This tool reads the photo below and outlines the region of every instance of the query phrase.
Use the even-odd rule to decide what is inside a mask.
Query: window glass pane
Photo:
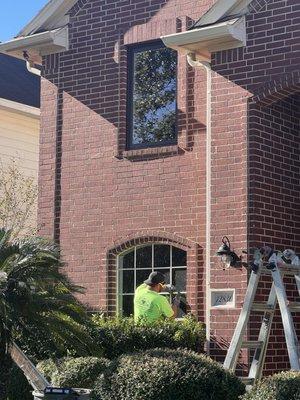
[[[149,276],[152,271],[152,269],[144,269],[142,270],[137,270],[136,273],[136,281],[137,279],[136,285],[138,286],[144,282]]]
[[[160,271],[158,272],[163,273],[165,277],[165,283],[168,284],[170,283],[170,269],[160,269],[156,271]]]
[[[170,265],[170,246],[166,245],[155,245],[154,248],[154,268],[161,267],[169,267]]]
[[[123,316],[128,316],[133,315],[134,305],[133,306],[133,301],[134,297],[131,295],[125,295],[127,296],[123,296]]]
[[[173,269],[172,274],[173,275],[172,279],[172,283],[176,288],[179,291],[186,291],[186,280],[187,270],[185,269]]]
[[[121,263],[120,268],[125,268],[123,269],[132,268],[133,270],[134,266],[134,251],[130,251],[132,252],[128,253],[121,258]]]
[[[123,280],[122,278],[123,286],[123,293],[134,293],[134,271],[132,270],[124,270],[123,273]]]
[[[152,246],[144,246],[146,247],[137,248],[136,253],[136,267],[139,268],[147,268],[152,267]]]
[[[177,52],[171,49],[163,47],[159,48],[151,48],[140,50],[134,52],[134,74],[133,91],[132,130],[131,135],[132,145],[136,145],[156,143],[173,142],[176,140],[176,112],[177,80],[176,76],[177,66]]]
[[[187,260],[186,253],[185,251],[175,247],[173,247],[172,250],[172,265],[175,266],[186,266],[187,264]]]

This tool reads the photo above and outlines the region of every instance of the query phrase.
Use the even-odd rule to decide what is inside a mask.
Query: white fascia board
[[[76,4],[78,0],[50,0],[44,7],[19,33],[17,37],[27,36],[41,30],[49,30],[63,26],[67,23],[67,19],[66,13]]]
[[[29,116],[35,119],[39,119],[40,117],[40,109],[35,107],[16,102],[9,100],[1,98],[0,99],[0,109],[10,111]]]
[[[245,18],[243,17],[205,27],[161,37],[165,45],[178,51],[182,51],[186,53],[195,52],[199,60],[210,61],[211,53],[214,52],[239,47],[245,46],[246,42],[246,35]]]
[[[199,22],[199,24],[204,25],[213,24],[222,18],[227,16],[234,15],[243,14],[247,12],[248,6],[253,0],[218,0],[202,17]]]
[[[42,56],[56,53],[68,50],[69,45],[68,40],[68,27],[66,27],[40,33],[25,37],[20,37],[0,44],[0,52],[8,54],[18,58],[24,59],[23,54],[24,50],[27,52],[31,60],[38,64],[41,64]]]

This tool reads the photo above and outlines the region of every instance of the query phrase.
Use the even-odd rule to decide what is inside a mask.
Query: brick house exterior
[[[69,51],[43,56],[41,117],[39,219],[42,234],[53,238],[60,243],[69,276],[88,290],[83,300],[94,309],[104,308],[111,313],[116,312],[118,255],[135,246],[150,243],[170,244],[187,252],[187,296],[192,312],[209,326],[210,354],[222,360],[231,337],[247,285],[247,269],[221,270],[215,253],[223,235],[229,236],[236,252],[267,244],[279,249],[292,248],[300,253],[299,110],[299,31],[300,6],[298,0],[249,0],[246,16],[246,46],[212,53],[211,129],[210,208],[207,203],[207,87],[205,69],[189,67],[184,53],[178,54],[178,145],[127,150],[126,138],[127,46],[155,40],[163,36],[185,31],[216,2],[212,0],[80,0],[68,10]],[[272,335],[267,357],[266,372],[289,368],[280,318],[276,315],[276,336]],[[209,309],[209,289],[235,288],[236,306],[228,309]],[[256,339],[259,319],[255,318],[249,328],[249,335]],[[261,287],[260,296],[265,294],[267,282]],[[294,285],[290,284],[291,293],[296,296]],[[242,359],[247,362],[247,353]]]

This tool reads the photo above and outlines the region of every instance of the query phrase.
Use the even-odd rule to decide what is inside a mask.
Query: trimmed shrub
[[[52,378],[54,374],[58,371],[59,367],[59,362],[51,358],[51,359],[44,360],[38,363],[37,368],[44,376],[49,382],[52,382]]]
[[[77,358],[66,358],[55,361],[52,359],[44,361],[38,364],[38,368],[54,386],[63,387],[91,388],[98,376],[106,370],[109,365],[109,361],[103,358],[89,357],[81,357]]]
[[[104,357],[112,359],[126,353],[154,348],[169,348],[173,349],[180,348],[184,348],[199,352],[203,352],[205,337],[205,328],[204,324],[196,321],[191,315],[181,320],[166,320],[151,324],[143,324],[135,325],[133,318],[105,318],[98,316],[94,316],[93,321],[95,326],[91,334],[104,352]]]
[[[257,384],[249,393],[245,394],[242,398],[244,400],[300,400],[300,372],[288,371],[290,372],[283,372],[266,378]]]
[[[245,387],[239,379],[224,369],[216,362],[205,356],[186,350],[154,349],[120,357],[111,362],[110,368],[100,375],[95,384],[91,400],[175,400],[237,400],[244,392]]]

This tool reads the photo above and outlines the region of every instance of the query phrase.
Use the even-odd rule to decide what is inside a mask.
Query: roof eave
[[[248,7],[252,0],[217,0],[213,6],[203,15],[195,25],[199,27],[203,25],[207,25],[217,23],[218,20],[227,16],[235,15],[240,14],[238,15],[243,15],[247,13]]]
[[[36,32],[44,30],[51,30],[65,25],[68,21],[68,16],[66,15],[71,8],[76,4],[78,0],[50,0],[34,18],[20,31],[17,37],[29,36]]]
[[[161,38],[166,46],[187,54],[192,52],[196,54],[198,59],[204,61],[210,61],[212,53],[219,51],[245,46],[246,42],[246,35],[245,18],[241,17],[228,21],[201,28],[194,29],[189,31],[168,35]]]
[[[42,57],[46,55],[53,54],[68,50],[69,46],[68,35],[68,28],[66,25],[65,27],[58,29],[44,32],[25,37],[20,37],[0,44],[0,52],[13,56],[17,58],[24,59],[24,52],[27,52],[30,60],[37,64],[42,64]]]

